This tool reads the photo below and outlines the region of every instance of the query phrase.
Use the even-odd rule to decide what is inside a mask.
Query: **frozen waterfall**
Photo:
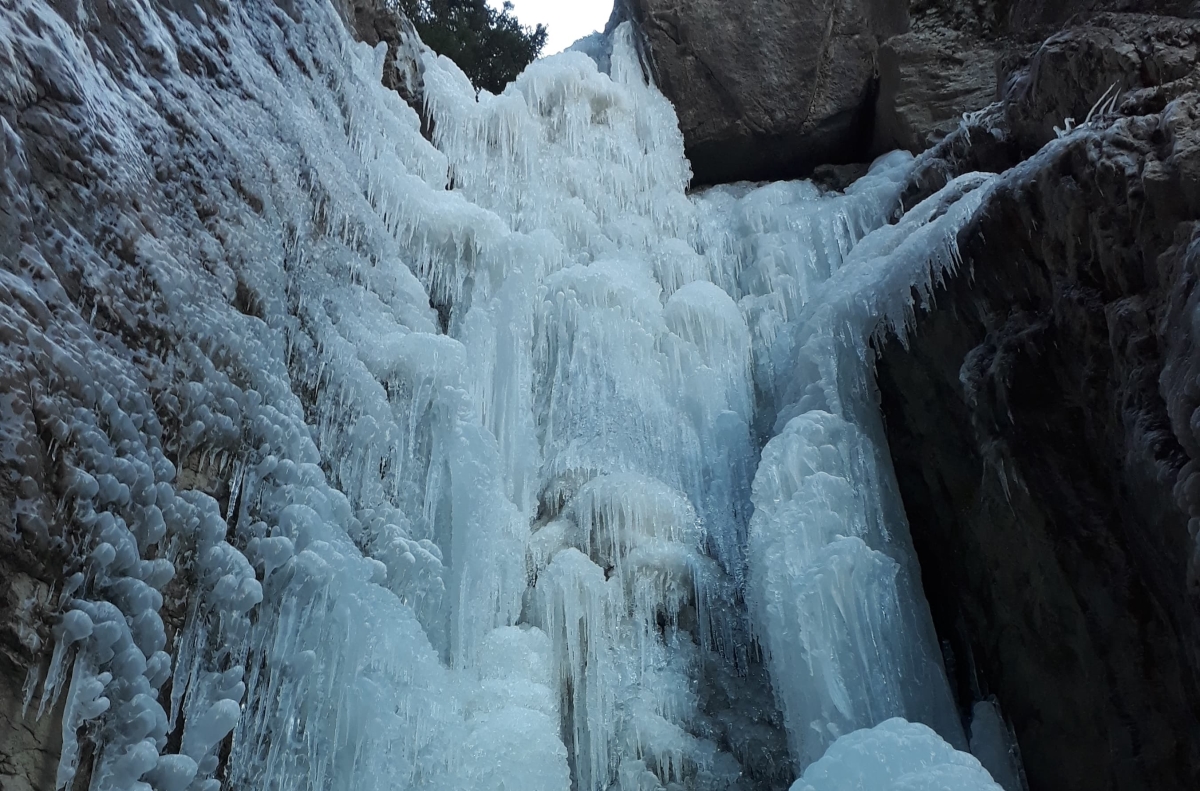
[[[29,670],[28,717],[47,716],[64,699],[60,789],[86,777],[94,791],[300,790],[569,791],[822,791],[998,788],[973,756],[948,686],[875,404],[871,338],[905,330],[914,301],[955,264],[955,233],[979,205],[989,179],[967,175],[907,213],[899,201],[913,158],[890,154],[843,195],[802,182],[727,186],[694,195],[673,108],[644,78],[626,27],[614,32],[610,75],[579,51],[537,61],[500,96],[476,92],[452,62],[421,52],[430,143],[415,112],[379,83],[385,51],[350,42],[331,6],[314,0],[214,2],[172,10],[119,0],[121,47],[44,0],[19,0],[0,16],[0,93],[36,113],[35,85],[51,81],[79,112],[40,123],[66,127],[101,194],[34,168],[29,143],[0,115],[0,205],[9,217],[51,216],[61,204],[90,210],[52,218],[50,236],[0,225],[0,371],[34,371],[29,399],[0,402],[0,448],[15,447],[29,420],[51,434],[62,481],[54,513],[41,509],[44,481],[25,475],[16,511],[23,541],[72,549],[50,663]]]

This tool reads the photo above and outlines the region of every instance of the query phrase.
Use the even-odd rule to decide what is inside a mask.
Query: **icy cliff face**
[[[350,43],[331,7],[316,2],[79,5],[65,12],[27,0],[0,15],[0,328],[6,543],[65,564],[51,604],[53,655],[30,669],[24,691],[31,718],[62,708],[63,744],[56,785],[114,789],[653,789],[780,789],[807,767],[799,789],[855,789],[866,771],[845,757],[866,749],[893,788],[996,788],[966,748],[939,657],[874,403],[869,339],[904,327],[919,295],[954,262],[953,232],[977,206],[987,178],[965,175],[896,222],[908,155],[887,156],[845,194],[823,194],[807,183],[728,187],[690,198],[682,141],[671,105],[644,79],[625,28],[614,33],[610,77],[579,52],[537,62],[501,96],[478,95],[452,63],[424,54],[424,87],[432,145],[414,111],[380,83],[384,51]]]

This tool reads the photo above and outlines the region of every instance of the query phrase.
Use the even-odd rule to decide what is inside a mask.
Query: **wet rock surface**
[[[35,566],[31,558],[10,558],[0,562],[0,735],[0,787],[6,791],[38,791],[55,788],[55,775],[61,747],[61,709],[40,719],[34,718],[39,702],[36,698],[29,701],[25,697],[28,668],[34,664],[49,641],[50,635],[46,615],[50,611],[51,585],[17,569]]]

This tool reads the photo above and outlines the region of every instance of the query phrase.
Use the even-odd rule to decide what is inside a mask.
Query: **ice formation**
[[[379,84],[385,51],[352,43],[328,3],[209,2],[178,12],[126,0],[119,5],[128,50],[106,50],[79,19],[39,0],[0,13],[0,90],[8,103],[36,113],[33,85],[49,82],[78,109],[64,124],[93,175],[64,187],[82,212],[42,238],[19,229],[0,248],[0,371],[37,384],[0,414],[0,439],[19,438],[29,414],[52,436],[63,485],[53,518],[39,510],[43,483],[27,475],[15,510],[25,541],[61,546],[65,518],[77,539],[48,667],[31,669],[29,699],[42,717],[65,695],[60,789],[85,775],[94,790],[214,791],[218,788],[653,791],[787,788],[820,791],[875,789],[995,788],[973,757],[949,693],[873,399],[870,339],[906,328],[913,301],[955,264],[954,235],[987,190],[987,177],[966,176],[906,213],[898,200],[913,159],[891,154],[842,195],[803,182],[728,186],[693,196],[673,108],[644,78],[626,27],[613,33],[609,74],[579,51],[536,62],[501,95],[478,94],[450,61],[420,52],[432,143],[422,137],[419,115]],[[9,218],[51,211],[22,136],[0,116],[0,202]],[[82,764],[80,733],[98,749]]]
[[[846,791],[850,789],[871,789],[875,791],[1001,791],[976,757],[953,749],[927,726],[896,718],[887,720],[874,727],[856,731],[836,741],[822,757],[808,767],[792,787],[791,791]]]

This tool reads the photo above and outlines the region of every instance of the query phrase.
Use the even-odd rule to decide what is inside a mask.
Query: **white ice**
[[[80,727],[95,735],[91,788],[215,791],[219,786],[286,789],[508,789],[614,791],[758,789],[798,775],[815,791],[857,788],[845,756],[869,753],[885,788],[936,788],[955,777],[992,788],[967,746],[943,671],[873,397],[870,339],[906,328],[913,304],[956,264],[955,233],[980,203],[988,178],[968,175],[906,214],[898,203],[912,157],[889,154],[844,194],[824,194],[807,182],[727,186],[694,195],[673,108],[643,77],[627,27],[614,33],[610,74],[577,51],[537,61],[500,96],[475,92],[455,65],[410,42],[421,64],[433,142],[423,139],[419,115],[379,84],[385,51],[350,42],[331,6],[318,1],[221,3],[179,14],[124,0],[130,61],[92,52],[83,28],[42,0],[19,0],[20,12],[0,15],[0,91],[10,104],[28,104],[37,74],[80,100],[76,128],[104,194],[72,184],[74,200],[104,209],[104,234],[87,225],[24,242],[0,272],[0,343],[23,375],[53,385],[37,407],[67,471],[61,508],[85,539],[59,597],[62,616],[40,690],[42,717],[66,693],[60,788],[80,772]],[[1,117],[0,204],[29,217],[46,197],[30,167],[29,141]],[[52,541],[31,480],[21,517],[30,541]],[[83,271],[99,301],[89,316],[59,282]],[[6,405],[0,438],[19,437],[24,419]],[[147,194],[151,210],[109,197]],[[141,329],[123,340],[110,315]]]
[[[819,760],[810,765],[793,785],[790,791],[845,791],[870,789],[874,791],[1002,791],[974,756],[953,749],[928,727],[897,718],[887,720],[874,727],[856,731],[836,741]]]

